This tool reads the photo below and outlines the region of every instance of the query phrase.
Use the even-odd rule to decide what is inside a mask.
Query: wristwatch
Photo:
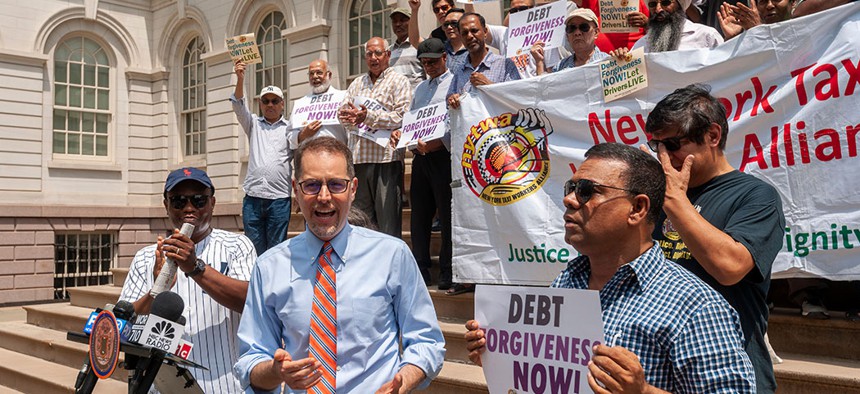
[[[196,264],[193,270],[189,272],[185,273],[186,277],[190,278],[200,274],[204,272],[207,267],[207,265],[202,259],[198,258],[196,260]]]

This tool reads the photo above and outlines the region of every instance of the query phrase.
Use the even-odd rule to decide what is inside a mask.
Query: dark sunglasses
[[[443,27],[448,27],[455,28],[455,29],[459,27],[459,22],[457,21],[447,21],[443,23]]]
[[[513,7],[509,9],[509,13],[512,14],[522,11],[527,10],[533,8],[530,6],[519,6],[517,7]]]
[[[211,196],[204,194],[196,194],[194,195],[174,195],[169,197],[169,201],[172,208],[175,209],[180,210],[186,207],[187,203],[190,201],[193,207],[200,209],[206,206]]]
[[[592,27],[590,23],[583,23],[578,25],[574,24],[570,24],[566,25],[565,31],[569,34],[572,33],[577,30],[578,28],[581,32],[586,33],[590,31]]]
[[[279,98],[277,98],[269,99],[261,98],[261,103],[264,105],[270,105],[268,104],[277,105],[279,104],[283,101]]]
[[[318,195],[322,189],[324,184],[331,194],[340,194],[345,192],[348,188],[350,180],[346,179],[331,179],[324,183],[322,180],[310,179],[298,183],[303,194],[308,195]]]
[[[680,137],[676,136],[660,140],[658,139],[651,139],[646,143],[653,152],[658,152],[659,143],[663,145],[668,152],[674,152],[679,150],[683,144],[682,140],[683,141],[689,139],[686,137]]]
[[[581,179],[577,181],[569,180],[564,183],[564,196],[570,195],[571,193],[575,193],[577,199],[580,204],[584,204],[588,202],[593,195],[597,186],[613,189],[626,191],[630,193],[637,194],[639,193],[627,189],[611,186],[599,184],[589,179]]]
[[[651,8],[656,8],[656,7],[658,3],[662,6],[660,7],[666,8],[670,6],[673,2],[673,0],[663,0],[658,2],[656,1],[652,1],[648,3],[648,7]]]
[[[446,12],[451,9],[451,7],[447,5],[443,5],[445,6],[433,7],[432,6],[433,13]]]

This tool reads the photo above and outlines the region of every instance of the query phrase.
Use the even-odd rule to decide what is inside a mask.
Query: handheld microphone
[[[154,297],[158,296],[161,293],[169,290],[171,286],[170,285],[177,271],[177,264],[170,258],[165,257],[165,261],[158,276],[155,281],[150,291],[150,295]],[[189,223],[183,223],[180,229],[180,234],[186,235],[190,238],[194,232],[195,226]]]

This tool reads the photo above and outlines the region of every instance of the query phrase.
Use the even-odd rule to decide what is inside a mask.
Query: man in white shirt
[[[324,125],[318,119],[310,122],[303,128],[299,131],[299,125],[293,125],[294,128],[289,134],[290,145],[296,147],[309,138],[313,138],[325,136],[333,137],[343,143],[348,143],[346,130],[340,124]],[[311,89],[311,93],[305,96],[306,98],[313,96],[330,93],[336,96],[343,91],[331,87],[331,80],[332,74],[325,60],[320,59],[310,62],[308,69],[308,78]],[[332,104],[339,105],[340,100]]]
[[[705,48],[713,48],[724,42],[721,35],[712,27],[692,22],[687,19],[685,11],[691,4],[691,0],[649,0],[648,4],[650,15],[647,26],[647,33],[634,44],[632,49],[643,48],[646,53]],[[628,16],[628,24],[635,27],[644,27],[644,14],[631,12]],[[628,52],[626,48],[619,48],[609,53],[615,58],[624,58]]]

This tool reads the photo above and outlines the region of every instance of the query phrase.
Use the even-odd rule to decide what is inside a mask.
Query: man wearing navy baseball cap
[[[231,367],[237,360],[236,329],[244,304],[251,272],[257,256],[252,243],[246,236],[210,227],[216,200],[214,196],[215,187],[205,171],[196,168],[188,167],[171,171],[165,182],[163,203],[173,227],[172,235],[166,238],[159,236],[156,243],[138,251],[131,265],[119,299],[133,302],[137,314],[149,314],[153,298],[149,293],[167,257],[173,260],[178,268],[171,290],[181,296],[187,308],[184,313],[188,322],[184,339],[194,344],[189,358],[205,366],[209,370],[195,369],[190,371],[205,392],[238,393],[242,391],[238,381],[232,373]],[[190,238],[177,230],[185,223],[193,224],[196,228]]]

